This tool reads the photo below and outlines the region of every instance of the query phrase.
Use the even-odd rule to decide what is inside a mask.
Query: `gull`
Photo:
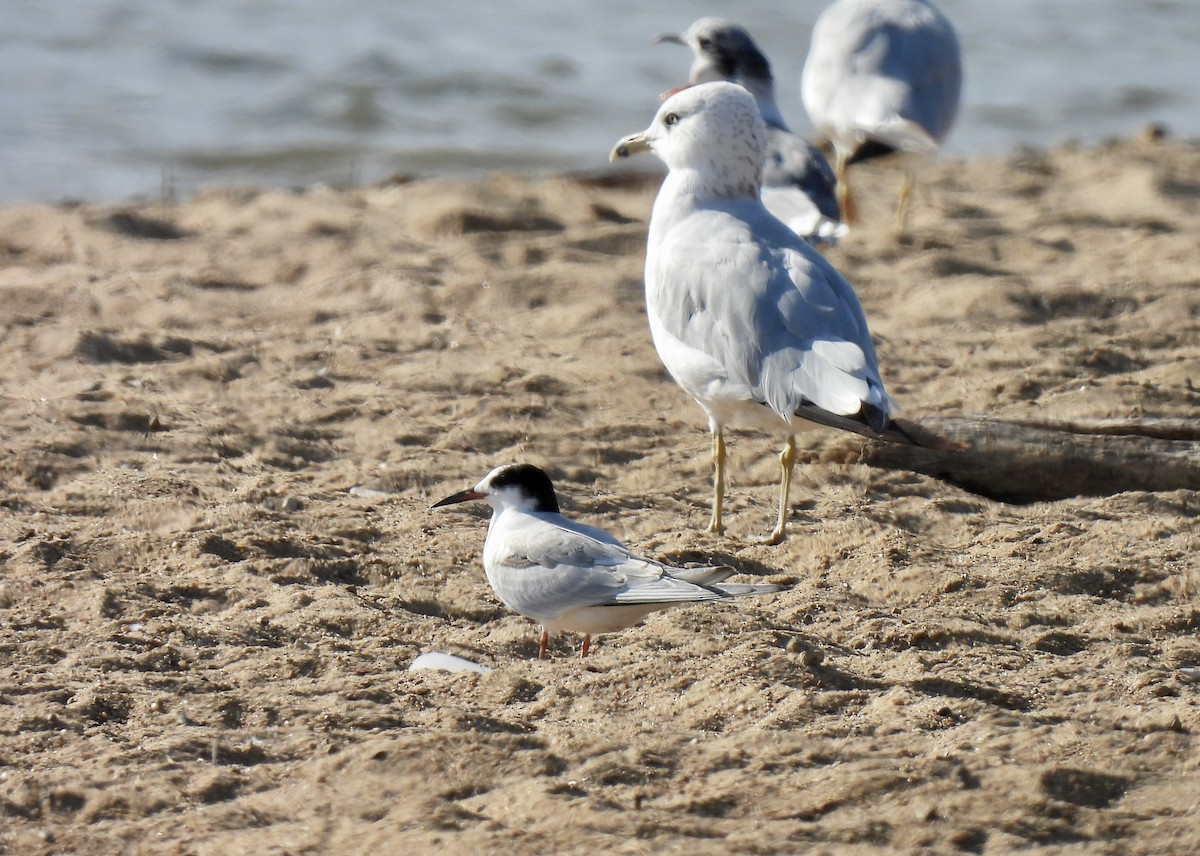
[[[715,81],[684,89],[664,100],[649,128],[618,141],[609,159],[651,151],[670,168],[653,205],[649,227],[645,279],[647,313],[655,347],[671,377],[705,410],[713,439],[714,493],[709,531],[721,534],[725,468],[724,428],[735,425],[784,435],[778,520],[766,543],[777,543],[784,539],[791,473],[796,458],[795,433],[818,424],[903,443],[918,442],[891,418],[894,405],[883,386],[866,320],[851,286],[818,252],[766,209],[759,196],[766,146],[766,128],[754,98],[742,86]]]
[[[527,463],[498,466],[473,487],[454,494],[431,506],[437,508],[473,500],[485,500],[493,509],[483,550],[484,571],[494,592],[509,609],[542,623],[538,659],[544,659],[550,634],[565,630],[584,634],[580,657],[588,656],[592,635],[619,631],[635,624],[651,613],[690,602],[723,601],[738,596],[765,594],[783,590],[785,586],[724,583],[736,571],[728,567],[677,568],[636,555],[603,529],[572,521],[561,514],[553,484],[544,471]]]
[[[767,128],[768,155],[764,168],[762,199],[767,208],[803,237],[832,242],[846,232],[836,194],[836,178],[825,156],[812,144],[789,130],[776,103],[773,77],[769,61],[745,28],[716,16],[698,19],[681,34],[662,34],[655,37],[653,42],[681,44],[691,49],[694,58],[689,75],[689,84],[725,80],[742,85],[754,95]]]
[[[853,207],[845,170],[852,163],[895,151],[928,154],[936,150],[950,130],[958,111],[962,85],[962,69],[959,43],[951,22],[928,0],[837,0],[821,14],[813,28],[809,53],[802,73],[802,101],[814,125],[834,146],[839,203],[847,220],[853,220]],[[896,217],[897,229],[904,229],[914,180],[912,172],[906,169],[902,183]]]

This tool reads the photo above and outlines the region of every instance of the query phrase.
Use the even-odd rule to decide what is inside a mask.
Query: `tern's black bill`
[[[454,494],[443,499],[434,504],[431,508],[437,508],[454,504],[475,500],[479,500],[484,498],[485,495],[473,489],[468,489]]]

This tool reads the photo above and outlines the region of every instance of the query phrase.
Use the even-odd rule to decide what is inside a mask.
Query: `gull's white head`
[[[766,153],[766,128],[755,98],[743,86],[719,80],[678,90],[663,102],[649,127],[618,142],[610,154],[610,161],[650,150],[673,171],[688,172],[696,192],[716,196],[759,196]]]
[[[472,488],[454,494],[436,503],[433,508],[474,500],[485,500],[497,511],[510,508],[523,511],[546,512],[559,512],[559,507],[551,480],[543,470],[528,464],[510,464],[497,467]]]

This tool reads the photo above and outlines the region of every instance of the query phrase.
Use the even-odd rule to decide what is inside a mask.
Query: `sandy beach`
[[[612,174],[535,179],[498,175],[479,182],[420,181],[302,192],[215,188],[185,201],[0,208],[0,293],[3,297],[0,499],[0,851],[15,853],[978,853],[1163,854],[1200,850],[1200,639],[1200,499],[1195,491],[1128,492],[1021,505],[995,502],[929,476],[865,466],[862,439],[826,431],[802,435],[787,541],[776,548],[753,543],[774,523],[778,451],[774,438],[733,434],[725,537],[705,534],[710,498],[709,440],[702,412],[667,377],[650,342],[641,290],[647,220],[660,177]],[[898,174],[883,164],[855,168],[862,221],[828,256],[855,286],[875,334],[883,377],[908,418],[976,414],[1005,419],[1196,418],[1200,388],[1200,145],[1149,138],[967,161],[944,159],[922,169],[907,236],[890,231]],[[783,594],[663,612],[577,656],[578,637],[561,636],[538,662],[536,624],[507,611],[490,592],[480,567],[487,506],[430,511],[432,502],[473,484],[496,464],[522,460],[546,469],[568,514],[612,531],[640,552],[669,561],[733,564],[741,581],[792,584]],[[486,675],[407,671],[424,651],[448,651],[490,667]]]

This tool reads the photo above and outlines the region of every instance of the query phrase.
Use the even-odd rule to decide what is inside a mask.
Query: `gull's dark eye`
[[[679,120],[678,114],[674,113],[669,113],[665,115],[663,120],[666,125],[671,126],[677,124]]]

